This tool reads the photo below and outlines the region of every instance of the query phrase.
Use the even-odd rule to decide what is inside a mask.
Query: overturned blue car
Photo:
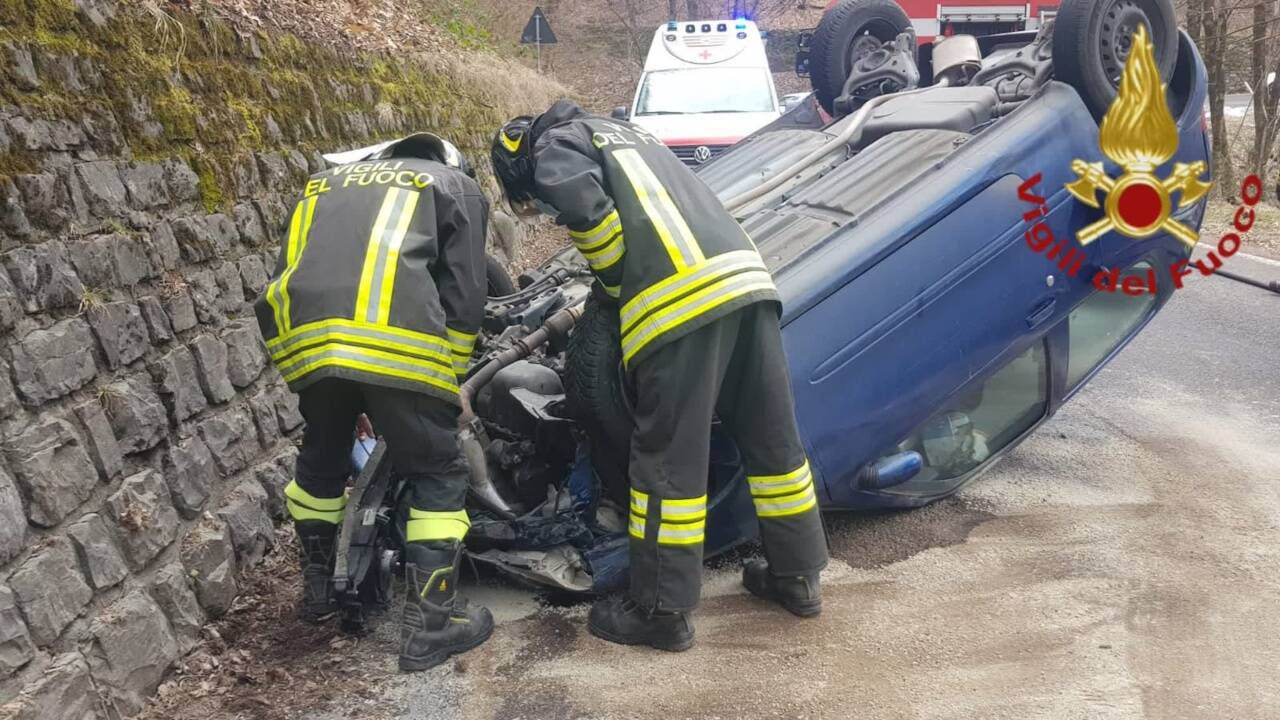
[[[783,298],[783,329],[799,421],[824,510],[918,507],[952,494],[1029,436],[1137,334],[1168,300],[1176,285],[1169,269],[1187,258],[1202,220],[1208,149],[1203,117],[1207,78],[1196,47],[1177,27],[1169,0],[1064,0],[1055,20],[1033,32],[980,36],[954,35],[920,47],[905,13],[890,0],[844,0],[831,8],[803,49],[816,91],[776,121],[697,169],[761,250]],[[625,578],[627,465],[631,427],[630,392],[622,365],[616,312],[592,300],[591,273],[573,249],[567,249],[513,283],[495,266],[490,269],[491,296],[475,361],[465,386],[463,442],[471,466],[473,527],[466,546],[473,559],[535,584],[578,593],[610,589]],[[1099,124],[1116,99],[1129,50],[1139,38],[1155,48],[1151,54],[1162,90],[1178,141],[1144,177],[1168,178],[1165,192],[1131,188],[1133,171],[1100,150]],[[376,448],[357,483],[342,541],[351,549],[336,578],[353,607],[381,593],[396,559],[397,482]],[[755,537],[756,520],[733,442],[713,430],[706,549],[712,555]],[[1150,226],[1145,234],[1115,231],[1111,219]]]

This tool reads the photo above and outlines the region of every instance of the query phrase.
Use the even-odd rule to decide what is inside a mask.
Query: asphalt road
[[[393,681],[382,698],[312,717],[485,718],[732,718],[747,717],[987,719],[1070,718],[1276,718],[1280,712],[1280,431],[1280,296],[1217,278],[1194,280],[1125,352],[1037,434],[955,498],[915,512],[830,518],[834,562],[824,575],[826,608],[819,620],[796,620],[745,595],[732,568],[708,571],[695,649],[678,655],[608,645],[585,632],[585,607],[542,608],[527,593],[509,588],[473,588],[470,593],[493,607],[501,622],[492,640],[457,663]],[[1280,266],[1237,256],[1231,270],[1280,280]]]

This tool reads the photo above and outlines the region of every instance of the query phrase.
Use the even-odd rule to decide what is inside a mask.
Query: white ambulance
[[[698,165],[708,161],[727,147],[779,117],[781,113],[761,34],[754,22],[748,20],[672,21],[656,30],[631,108],[615,108],[614,117],[628,120],[645,129],[668,145],[688,165]]]

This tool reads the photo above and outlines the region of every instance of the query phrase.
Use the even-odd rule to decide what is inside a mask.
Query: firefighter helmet
[[[508,201],[513,205],[534,199],[533,176],[534,172],[531,130],[534,117],[528,116],[520,116],[509,121],[496,133],[491,146],[491,159],[495,173]]]

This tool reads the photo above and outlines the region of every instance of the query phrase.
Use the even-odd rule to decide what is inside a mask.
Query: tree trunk
[[[1262,154],[1268,127],[1269,89],[1266,79],[1268,68],[1267,40],[1270,10],[1270,0],[1255,0],[1253,11],[1252,40],[1250,62],[1250,74],[1253,93],[1252,98],[1252,105],[1254,116],[1254,136],[1252,146],[1250,150],[1248,167],[1261,175],[1266,158]]]
[[[668,20],[673,20],[677,19],[678,14],[677,3],[678,0],[668,0]]]
[[[1224,113],[1226,82],[1225,59],[1229,16],[1230,12],[1219,5],[1222,0],[1204,0],[1203,31],[1203,51],[1208,73],[1208,95],[1211,118],[1211,129],[1215,182],[1224,200],[1230,202],[1237,192],[1234,173],[1230,156],[1230,145]]]
[[[1204,51],[1204,35],[1203,31],[1206,0],[1189,0],[1187,8],[1187,31],[1193,41],[1203,54]]]
[[[699,17],[700,13],[697,0],[686,0],[687,19],[690,20],[700,19]]]

